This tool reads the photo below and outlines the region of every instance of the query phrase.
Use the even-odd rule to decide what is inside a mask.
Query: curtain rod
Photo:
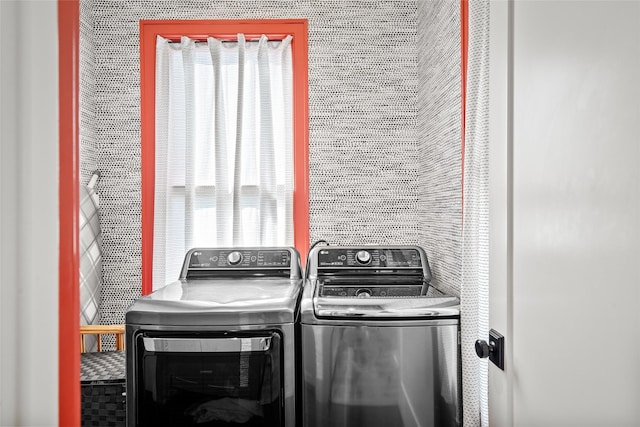
[[[270,41],[281,41],[289,37],[293,37],[293,34],[284,32],[275,32],[261,33],[257,32],[247,33],[229,33],[221,32],[219,33],[192,33],[186,36],[192,39],[197,40],[205,40],[210,37],[215,38],[219,40],[232,42],[237,40],[238,34],[244,34],[246,40],[248,41],[259,40],[264,34],[268,37]],[[166,32],[157,35],[173,42],[179,42],[180,40],[185,34]]]
[[[202,37],[190,37],[198,43],[206,43],[206,39]],[[287,36],[280,38],[268,39],[267,42],[282,42]],[[259,36],[258,38],[254,38],[245,40],[245,42],[254,43],[261,41]],[[237,43],[237,40],[230,40],[224,39],[219,41],[223,43]],[[174,40],[172,39],[168,39],[168,42],[173,44],[173,43],[177,44],[181,43],[179,39]]]
[[[238,41],[236,40],[221,40],[222,43],[238,43]],[[250,40],[245,40],[246,43],[256,43],[260,41],[259,39],[254,39]],[[202,40],[196,39],[196,43],[207,43],[207,41],[206,40]],[[176,44],[178,44],[182,42],[178,41],[169,40],[169,43]],[[268,42],[282,42],[282,40],[268,40]]]

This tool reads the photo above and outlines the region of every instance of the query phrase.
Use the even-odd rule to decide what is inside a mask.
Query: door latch
[[[489,332],[489,342],[482,340],[477,340],[475,343],[475,351],[479,358],[487,358],[496,365],[499,369],[504,370],[504,337],[492,328]]]

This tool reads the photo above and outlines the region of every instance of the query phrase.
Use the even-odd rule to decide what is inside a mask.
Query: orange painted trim
[[[466,103],[468,60],[468,37],[469,31],[468,27],[469,23],[469,5],[468,0],[461,0],[460,6],[461,14],[461,161],[462,169],[461,167],[462,176],[461,180],[462,196],[464,202],[464,172],[465,164],[464,160],[466,136]]]
[[[297,26],[292,38],[293,82],[294,172],[293,216],[294,224],[294,245],[300,253],[301,263],[305,265],[307,253],[310,245],[309,226],[309,166],[308,101],[308,45],[307,32],[308,28],[307,21],[303,20]]]
[[[80,427],[80,393],[79,312],[79,140],[79,0],[58,0],[59,78],[59,291],[58,388],[58,425],[68,427]]]
[[[305,19],[286,20],[203,20],[140,21],[141,95],[141,116],[142,220],[142,295],[150,293],[152,289],[153,237],[155,177],[155,62],[156,36],[177,40],[184,34],[197,39],[212,37],[234,40],[238,33],[244,33],[248,39],[257,38],[263,34],[276,38],[292,35],[293,80],[294,172],[294,243],[301,255],[304,264],[309,246],[308,119],[308,48],[307,35],[308,25]]]
[[[140,21],[140,60],[141,74],[140,79],[141,101],[141,224],[142,240],[141,244],[142,258],[142,283],[141,292],[143,296],[152,291],[153,244],[155,162],[155,40],[156,36],[155,32],[145,31],[149,28],[144,21]]]

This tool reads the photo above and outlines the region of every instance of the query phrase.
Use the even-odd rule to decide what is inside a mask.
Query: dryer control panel
[[[236,268],[289,267],[291,262],[291,256],[289,251],[283,250],[227,249],[204,249],[193,251],[189,259],[189,268]]]
[[[292,248],[197,248],[189,251],[186,256],[182,271],[181,278],[198,277],[203,278],[214,277],[222,275],[231,275],[243,274],[268,276],[273,275],[282,276],[289,275],[293,278],[300,278],[299,256],[296,250]]]

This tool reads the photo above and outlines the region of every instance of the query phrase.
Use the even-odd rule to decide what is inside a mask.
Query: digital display
[[[285,251],[262,251],[258,253],[258,265],[263,266],[288,266],[290,261],[289,260],[289,253]]]

